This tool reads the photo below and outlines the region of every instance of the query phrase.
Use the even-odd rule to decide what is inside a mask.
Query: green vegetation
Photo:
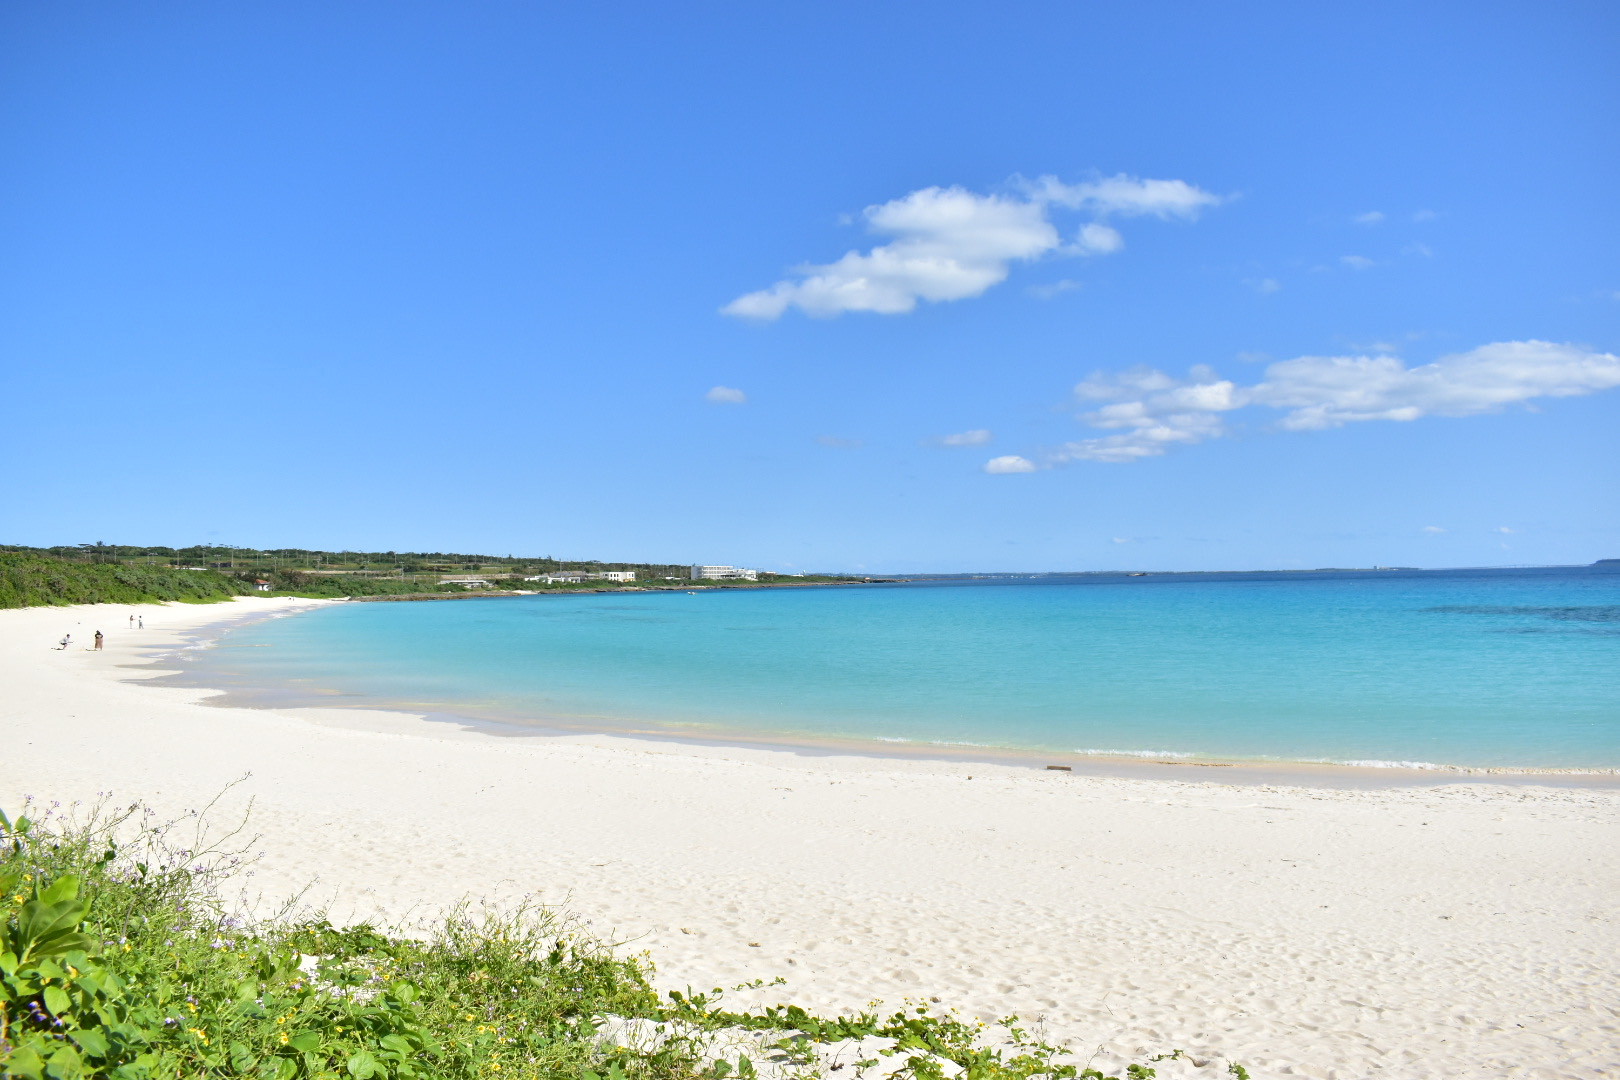
[[[43,548],[0,545],[0,607],[103,602],[135,603],[168,600],[219,600],[246,593],[323,598],[458,594],[482,590],[442,580],[447,576],[477,576],[497,591],[573,591],[628,587],[694,587],[687,565],[569,562],[543,557],[489,556],[446,553],[333,552],[298,549],[261,550],[235,547],[203,546],[184,548],[122,546],[99,543]],[[592,575],[614,570],[635,572],[635,583],[622,585],[593,578],[580,582],[543,583],[526,578],[569,571]],[[836,583],[860,579],[826,575],[795,576],[761,573],[760,583]],[[751,583],[739,581],[701,582],[705,588],[748,587]]]
[[[690,567],[682,564],[633,563],[561,560],[550,556],[502,556],[437,552],[338,552],[309,549],[257,549],[237,546],[203,545],[184,547],[113,545],[99,543],[39,548],[0,545],[0,551],[23,552],[85,562],[204,567],[229,573],[256,574],[262,577],[279,570],[293,570],[320,575],[439,579],[444,574],[473,574],[498,577],[526,576],[572,570],[592,573],[608,570],[632,570],[641,580],[660,581],[667,577],[686,579]]]
[[[962,1066],[961,1080],[1079,1080],[1102,1075],[1056,1059],[1067,1051],[1033,1040],[1008,1020],[1009,1040],[995,1048],[982,1045],[983,1027],[917,1008],[888,1015],[813,1016],[793,1006],[734,1012],[719,1007],[720,992],[659,995],[643,962],[618,956],[552,912],[527,906],[504,912],[462,907],[422,936],[408,937],[363,925],[339,929],[320,919],[273,918],[246,923],[231,915],[221,891],[242,867],[240,830],[211,844],[198,815],[168,824],[133,806],[74,818],[52,808],[33,821],[0,817],[0,1076],[41,1080],[199,1077],[274,1080],[513,1077],[575,1080],[750,1080],[767,1060],[784,1077],[818,1073],[816,1049],[858,1038],[871,1057],[851,1064],[854,1077],[881,1063],[917,1080],[942,1080],[942,1061]],[[1127,1077],[1152,1077],[1151,1067],[1130,1066]],[[737,1054],[740,1034],[754,1052]]]
[[[202,602],[222,600],[247,592],[251,586],[215,570],[181,570],[166,566],[75,562],[46,555],[0,551],[0,608],[89,603],[133,603],[175,600]]]

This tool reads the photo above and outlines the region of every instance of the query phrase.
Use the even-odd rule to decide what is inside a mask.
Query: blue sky
[[[0,10],[0,361],[5,367],[5,540],[462,550],[872,571],[1557,563],[1620,556],[1620,199],[1620,10],[1608,3],[1196,4],[96,4],[21,2]]]

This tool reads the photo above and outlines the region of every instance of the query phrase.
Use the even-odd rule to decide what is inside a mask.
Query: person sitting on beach
[[[94,650],[99,651],[103,649],[104,640],[102,632],[97,630],[94,635]]]

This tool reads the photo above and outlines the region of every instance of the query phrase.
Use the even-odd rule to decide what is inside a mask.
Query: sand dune
[[[202,692],[138,683],[158,671],[141,658],[219,620],[313,602],[246,599],[230,605],[0,611],[0,805],[14,807],[24,794],[67,801],[106,791],[168,809],[197,806],[241,774],[226,810],[252,800],[264,856],[252,883],[271,897],[301,888],[342,915],[411,918],[467,895],[535,896],[570,906],[598,930],[656,958],[664,985],[707,987],[782,976],[787,984],[742,995],[832,1009],[923,997],[988,1017],[1018,1013],[1105,1067],[1181,1048],[1194,1060],[1167,1064],[1160,1076],[1220,1076],[1234,1059],[1259,1077],[1592,1077],[1620,1075],[1620,939],[1614,916],[1620,889],[1620,791],[1600,788],[1475,784],[1357,789],[1054,774],[1006,764],[804,755],[760,749],[712,749],[607,736],[498,737],[404,715],[338,709],[269,711],[206,706]],[[85,641],[98,626],[109,635],[105,653],[52,648],[65,630]],[[137,609],[149,627],[137,635],[122,628]]]

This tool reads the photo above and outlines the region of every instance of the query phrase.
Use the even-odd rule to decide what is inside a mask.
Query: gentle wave
[[[1169,759],[1186,760],[1201,756],[1190,752],[1147,750],[1130,750],[1086,748],[1070,751],[1075,754],[1091,757],[1128,757],[1150,759]]]

